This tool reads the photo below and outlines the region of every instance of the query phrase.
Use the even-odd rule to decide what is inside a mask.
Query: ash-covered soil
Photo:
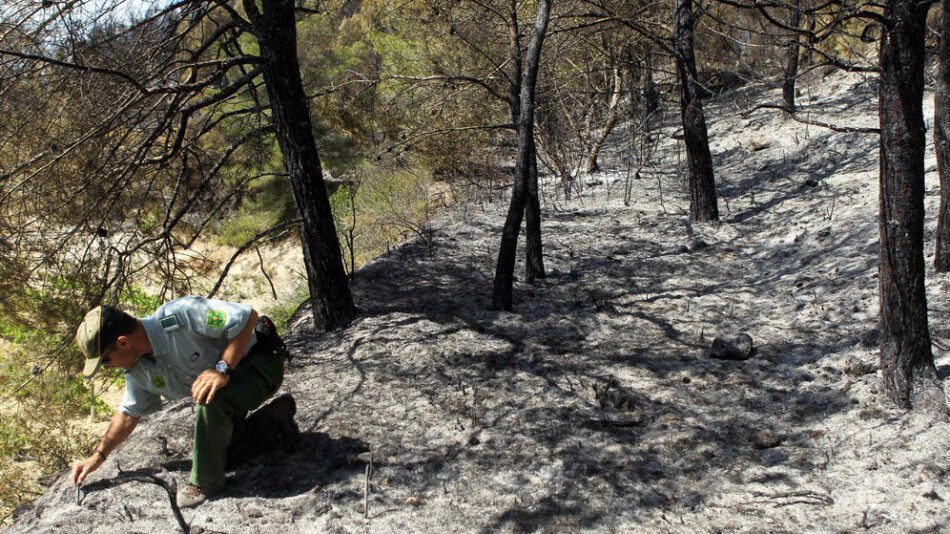
[[[708,107],[722,216],[721,224],[690,224],[672,116],[651,163],[631,185],[631,206],[620,202],[628,172],[610,153],[575,201],[558,200],[547,189],[543,223],[547,277],[533,285],[516,282],[514,313],[487,310],[505,203],[461,206],[433,221],[433,247],[414,241],[397,247],[357,272],[354,291],[362,316],[344,331],[318,336],[302,313],[286,337],[295,355],[283,388],[297,399],[302,442],[294,451],[275,451],[230,473],[230,487],[219,497],[182,515],[193,532],[691,532],[934,533],[948,530],[949,424],[892,409],[880,397],[877,351],[877,137],[837,133],[785,119],[776,110],[752,110],[754,103],[778,94],[746,91]],[[76,492],[61,478],[31,509],[22,511],[7,532],[172,532],[179,528],[161,481],[186,480],[190,461],[191,405],[176,402],[148,421],[93,475],[76,505]],[[813,118],[844,125],[876,127],[875,88],[861,77],[837,75],[815,83],[802,99]],[[928,272],[931,329],[940,377],[950,376],[947,275]],[[743,332],[752,336],[757,353],[747,361],[720,361],[707,355],[714,336]],[[927,253],[931,255],[938,189],[933,155],[928,154]]]

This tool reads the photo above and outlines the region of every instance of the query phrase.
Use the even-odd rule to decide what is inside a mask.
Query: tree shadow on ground
[[[444,481],[459,479],[469,470],[488,472],[511,465],[530,473],[554,462],[569,468],[566,478],[585,481],[576,488],[562,485],[534,491],[524,504],[501,509],[486,532],[507,525],[518,529],[529,528],[587,528],[601,519],[596,509],[580,513],[593,485],[607,501],[632,501],[642,510],[702,503],[708,494],[669,495],[680,479],[705,477],[746,464],[790,467],[806,473],[814,464],[779,450],[761,451],[752,443],[756,431],[779,433],[781,442],[803,443],[803,426],[851,405],[838,391],[807,386],[817,379],[801,369],[855,341],[850,336],[829,341],[763,343],[753,362],[719,362],[703,356],[704,344],[688,336],[676,320],[641,306],[681,290],[655,281],[630,286],[630,280],[646,280],[682,267],[657,268],[657,260],[670,253],[644,242],[641,253],[653,253],[648,273],[636,262],[598,258],[577,258],[574,270],[532,288],[524,286],[523,312],[489,312],[475,305],[483,289],[476,275],[462,264],[440,263],[438,254],[433,260],[398,262],[415,272],[396,270],[385,261],[363,273],[374,292],[363,301],[375,328],[364,337],[382,344],[393,341],[433,348],[435,358],[412,362],[381,351],[360,356],[349,348],[347,357],[360,367],[359,374],[411,388],[445,413],[444,419],[477,430],[490,430],[506,436],[498,443],[412,451],[414,460],[389,466],[407,472],[405,483],[419,494],[439,490]],[[624,410],[597,405],[591,390],[609,383],[611,370],[656,377],[674,400],[662,400],[651,392],[628,391],[637,422],[625,419]],[[607,346],[592,347],[589,335],[602,316],[617,319],[638,318],[657,327],[659,335],[653,341],[618,336]],[[461,333],[475,333],[500,343],[499,349],[450,353],[439,347]],[[546,385],[543,401],[521,395],[510,381],[521,374]],[[479,401],[479,420],[469,423],[474,405],[455,399],[476,385],[499,398]],[[571,285],[594,273],[607,274],[599,286],[582,294]],[[674,456],[683,455],[683,463],[664,461],[671,456],[654,454],[660,443]],[[727,292],[738,282],[733,278],[704,291]],[[432,322],[428,330],[408,334],[410,326]],[[713,404],[722,408],[709,413],[689,408]],[[411,256],[410,245],[400,252]]]
[[[334,438],[323,432],[303,432],[297,445],[290,451],[276,450],[246,461],[230,475],[229,496],[246,497],[282,498],[307,493],[316,487],[362,474],[364,463],[357,456],[369,450],[368,444],[358,439],[346,436]]]
[[[832,149],[825,138],[811,139],[793,152],[772,150],[769,154],[749,154],[740,149],[729,155],[729,159],[742,162],[733,167],[726,167],[721,171],[724,177],[717,191],[728,201],[748,196],[752,205],[743,209],[737,207],[723,219],[728,223],[746,223],[764,213],[769,212],[769,224],[775,225],[803,220],[804,214],[793,211],[785,213],[775,212],[774,208],[798,197],[806,198],[814,205],[823,207],[833,215],[832,200],[841,196],[843,192],[826,186],[823,182],[837,173],[846,172],[850,169],[865,170],[873,164],[873,150],[869,149],[867,136],[856,136],[837,141]],[[819,158],[813,157],[816,152],[824,155]]]
[[[214,498],[231,497],[252,497],[279,498],[303,494],[320,485],[362,473],[363,464],[358,455],[369,450],[368,445],[360,440],[345,436],[334,438],[325,433],[305,432],[300,435],[300,442],[291,450],[277,450],[248,459],[228,473],[228,485],[226,490]],[[192,462],[186,459],[172,459],[154,467],[144,467],[131,470],[120,470],[116,476],[84,485],[84,492],[89,493],[110,489],[130,482],[147,482],[154,477],[164,478],[166,474],[177,473],[179,477],[184,476],[182,483],[186,483]]]
[[[514,532],[536,532],[540,529],[577,530],[591,529],[597,527],[603,518],[600,513],[594,512],[582,503],[567,503],[553,496],[543,498],[529,509],[510,509],[503,512],[488,526],[481,530],[487,533],[498,532],[507,527],[512,528]]]

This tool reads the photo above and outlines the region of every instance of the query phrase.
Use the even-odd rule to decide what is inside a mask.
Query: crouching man
[[[227,450],[233,436],[240,433],[247,413],[259,406],[276,392],[282,383],[287,352],[268,317],[260,317],[252,307],[234,303],[197,297],[183,297],[164,304],[151,315],[137,319],[111,306],[101,306],[89,311],[78,329],[76,340],[85,357],[84,377],[90,378],[102,367],[119,367],[125,371],[125,393],[104,437],[90,456],[74,465],[69,477],[73,484],[81,484],[90,473],[100,467],[109,454],[127,438],[143,416],[159,410],[162,397],[172,400],[191,396],[197,404],[194,431],[190,484],[178,491],[178,504],[182,507],[195,507],[224,487]]]

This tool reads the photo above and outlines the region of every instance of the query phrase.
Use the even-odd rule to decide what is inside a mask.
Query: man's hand
[[[99,453],[94,453],[85,459],[78,462],[72,468],[69,479],[74,485],[78,485],[82,483],[90,473],[94,471],[100,467],[104,461],[104,459]]]
[[[89,474],[99,468],[105,460],[107,455],[125,441],[140,421],[141,417],[128,415],[117,409],[104,436],[91,456],[76,463],[71,470],[69,478],[74,485],[81,484]]]
[[[201,373],[192,384],[191,391],[192,396],[196,403],[200,403],[207,404],[211,402],[216,392],[225,386],[230,380],[230,376],[219,373],[214,370],[206,370]]]

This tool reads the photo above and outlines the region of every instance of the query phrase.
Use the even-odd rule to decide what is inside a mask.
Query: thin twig
[[[364,507],[364,517],[368,517],[368,500],[369,484],[370,464],[367,464],[365,468],[364,477],[364,497],[363,501]]]
[[[262,273],[268,282],[270,286],[272,293],[274,299],[277,300],[278,296],[273,282],[271,278],[266,271],[264,267],[264,262],[260,250],[259,246],[255,246],[260,265],[260,269]]]
[[[124,72],[113,69],[86,65],[60,60],[54,58],[41,55],[24,53],[13,50],[5,49],[0,49],[0,56],[10,56],[22,59],[32,60],[40,62],[76,70],[108,75],[120,78],[131,84],[142,94],[150,94],[154,92],[144,86],[140,82],[130,75]]]

